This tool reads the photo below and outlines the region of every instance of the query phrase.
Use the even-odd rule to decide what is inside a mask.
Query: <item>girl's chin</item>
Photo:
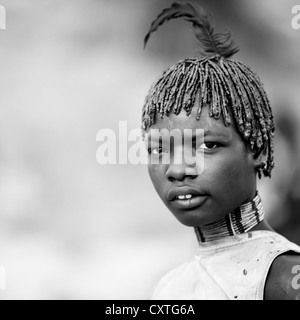
[[[200,227],[200,228],[206,225],[214,222],[218,220],[213,220],[206,218],[201,218],[197,217],[197,219],[196,219],[192,217],[191,218],[187,217],[179,217],[175,215],[175,216],[180,223],[188,227]]]

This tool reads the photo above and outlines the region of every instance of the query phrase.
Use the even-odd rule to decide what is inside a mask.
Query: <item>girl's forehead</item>
[[[217,135],[221,134],[229,137],[232,136],[234,129],[234,125],[225,126],[222,116],[218,119],[209,116],[209,107],[204,107],[201,113],[201,116],[199,120],[196,119],[197,108],[194,108],[189,116],[182,110],[180,114],[176,115],[172,113],[168,116],[164,116],[164,118],[157,117],[155,124],[151,126],[149,131],[151,132],[151,129],[157,129],[159,130],[166,129],[170,132],[173,130],[179,130],[183,132],[186,129],[196,130],[197,129],[202,129],[204,133],[209,133],[213,135]]]

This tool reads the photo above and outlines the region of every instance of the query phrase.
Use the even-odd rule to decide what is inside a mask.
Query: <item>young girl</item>
[[[153,299],[259,299],[287,299],[300,300],[300,248],[272,230],[264,219],[264,211],[261,198],[257,190],[257,177],[270,176],[274,166],[273,151],[274,126],[272,113],[267,96],[258,77],[250,68],[238,61],[230,59],[238,50],[233,41],[229,32],[222,34],[216,34],[203,9],[192,3],[174,3],[171,7],[164,10],[152,24],[150,30],[145,39],[145,46],[151,33],[157,30],[165,21],[180,17],[192,23],[197,38],[201,43],[202,57],[185,59],[165,71],[152,86],[146,99],[142,116],[142,129],[146,141],[150,159],[148,169],[153,184],[162,201],[180,222],[189,227],[194,227],[199,244],[197,251],[193,259],[169,272],[161,280],[154,291]],[[199,160],[192,162],[182,161],[182,152],[190,152]],[[184,139],[168,139],[167,135],[175,130],[181,132]],[[193,133],[190,137],[192,143],[187,143],[184,134],[187,128]],[[200,128],[204,134],[198,137]]]

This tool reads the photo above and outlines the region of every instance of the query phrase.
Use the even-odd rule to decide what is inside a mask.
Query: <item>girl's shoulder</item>
[[[265,300],[300,300],[300,255],[298,254],[288,252],[277,257],[272,264],[266,281],[265,290]]]

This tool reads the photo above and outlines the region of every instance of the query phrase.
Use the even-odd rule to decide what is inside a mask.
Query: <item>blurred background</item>
[[[99,165],[96,160],[97,143],[96,134],[100,129],[109,128],[118,131],[119,121],[128,121],[128,130],[139,128],[145,94],[160,72],[185,57],[195,55],[196,43],[190,25],[182,21],[171,21],[151,37],[147,50],[143,50],[143,39],[151,22],[161,10],[173,2],[167,0],[0,0],[0,4],[6,8],[7,29],[0,31],[0,264],[6,271],[6,291],[0,290],[0,299],[149,299],[155,284],[164,272],[192,257],[197,245],[193,230],[180,225],[163,205],[154,190],[144,165]],[[218,31],[229,27],[241,49],[237,57],[258,72],[271,99],[277,126],[275,168],[272,179],[262,180],[259,185],[269,222],[273,227],[291,240],[300,244],[300,155],[299,151],[300,95],[300,31],[292,28],[292,7],[300,1],[262,0],[202,0],[198,2],[214,14]]]

